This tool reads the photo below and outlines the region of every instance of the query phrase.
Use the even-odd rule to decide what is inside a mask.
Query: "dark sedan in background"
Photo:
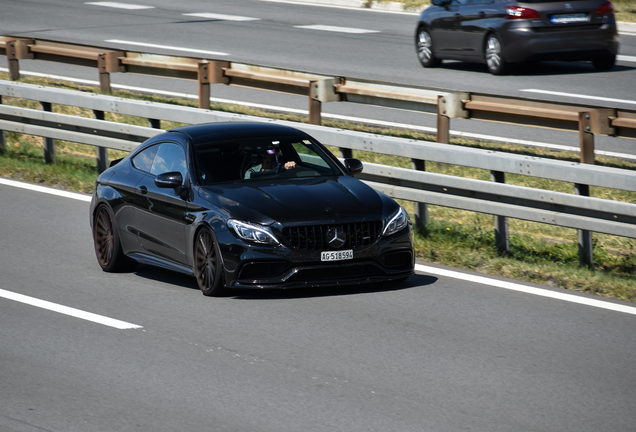
[[[499,75],[509,72],[511,64],[544,60],[577,61],[591,61],[597,70],[609,70],[614,66],[619,46],[618,36],[612,3],[606,0],[567,0],[563,1],[529,0],[518,1],[510,0],[432,0],[433,5],[423,11],[416,27],[415,44],[419,60],[424,67],[437,67],[445,59],[450,59],[485,63],[492,74]]]
[[[316,287],[397,280],[403,280],[413,273],[414,263],[411,220],[405,210],[390,198],[374,190],[353,176],[362,171],[362,162],[347,158],[343,164],[321,144],[304,132],[286,126],[264,123],[217,123],[181,127],[153,137],[100,175],[97,181],[90,209],[90,217],[97,260],[105,272],[132,269],[139,262],[173,270],[194,276],[204,295],[218,295],[226,288],[277,288]]]

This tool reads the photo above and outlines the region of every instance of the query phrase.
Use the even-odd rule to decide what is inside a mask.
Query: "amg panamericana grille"
[[[382,226],[382,222],[378,221],[367,221],[363,222],[359,222],[339,224],[318,225],[287,227],[283,229],[283,234],[290,246],[295,249],[312,250],[327,250],[330,248],[327,236],[328,231],[332,228],[339,228],[345,231],[345,243],[338,249],[353,249],[367,246],[372,244],[378,239]]]

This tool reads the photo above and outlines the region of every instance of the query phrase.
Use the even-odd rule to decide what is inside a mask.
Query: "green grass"
[[[579,268],[576,230],[513,219],[509,219],[511,253],[503,257],[496,254],[493,216],[436,206],[429,206],[430,223],[415,234],[417,259],[471,270],[636,302],[636,240],[622,237],[593,234],[595,269]],[[82,192],[91,193],[97,175],[95,147],[60,141],[56,142],[57,163],[49,165],[44,163],[42,138],[7,132],[7,146],[5,154],[0,155],[0,176]],[[578,161],[579,155],[573,152],[557,152],[492,142],[453,139],[450,144],[564,160]],[[359,124],[325,121],[326,126],[434,142],[434,136],[406,130],[377,128]],[[573,184],[517,175],[506,175],[506,183],[569,193],[575,193]],[[490,180],[489,171],[439,163],[426,162],[426,171],[484,180]],[[211,109],[302,122],[306,122],[306,117],[292,114],[276,114],[234,105],[216,104]],[[354,156],[366,162],[411,168],[411,160],[389,155],[354,151]],[[636,204],[636,193],[593,187],[591,196]],[[160,97],[117,91],[114,96],[181,105],[196,106],[196,101],[185,99]],[[23,81],[35,84],[99,93],[97,88],[43,79],[24,78]],[[106,120],[146,126],[148,119],[107,113]],[[634,170],[636,164],[617,159],[599,157],[596,164]],[[73,107],[54,106],[55,112],[91,117],[93,112]],[[4,97],[2,103],[39,108],[38,103]],[[124,156],[125,152],[111,150],[108,155],[111,160]],[[402,205],[413,215],[414,203],[401,200]],[[178,123],[162,122],[162,129],[176,127]],[[8,79],[7,74],[0,74],[0,79]],[[339,149],[331,147],[336,154]]]

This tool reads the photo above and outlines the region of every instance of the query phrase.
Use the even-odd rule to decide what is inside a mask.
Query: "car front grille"
[[[331,228],[341,228],[345,233],[345,242],[342,246],[338,248],[343,250],[364,247],[373,244],[379,237],[382,226],[382,222],[378,221],[367,221],[351,223],[318,225],[287,227],[283,229],[283,234],[291,248],[306,250],[327,250],[331,249],[327,238],[327,234]]]

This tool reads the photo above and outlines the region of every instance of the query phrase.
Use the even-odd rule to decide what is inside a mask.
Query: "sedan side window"
[[[168,172],[180,172],[185,180],[187,171],[185,154],[181,146],[173,143],[162,143],[159,147],[151,168],[150,173],[156,175]]]
[[[138,169],[145,172],[150,172],[153,163],[159,146],[155,145],[144,150],[135,156],[132,160],[133,165]]]

